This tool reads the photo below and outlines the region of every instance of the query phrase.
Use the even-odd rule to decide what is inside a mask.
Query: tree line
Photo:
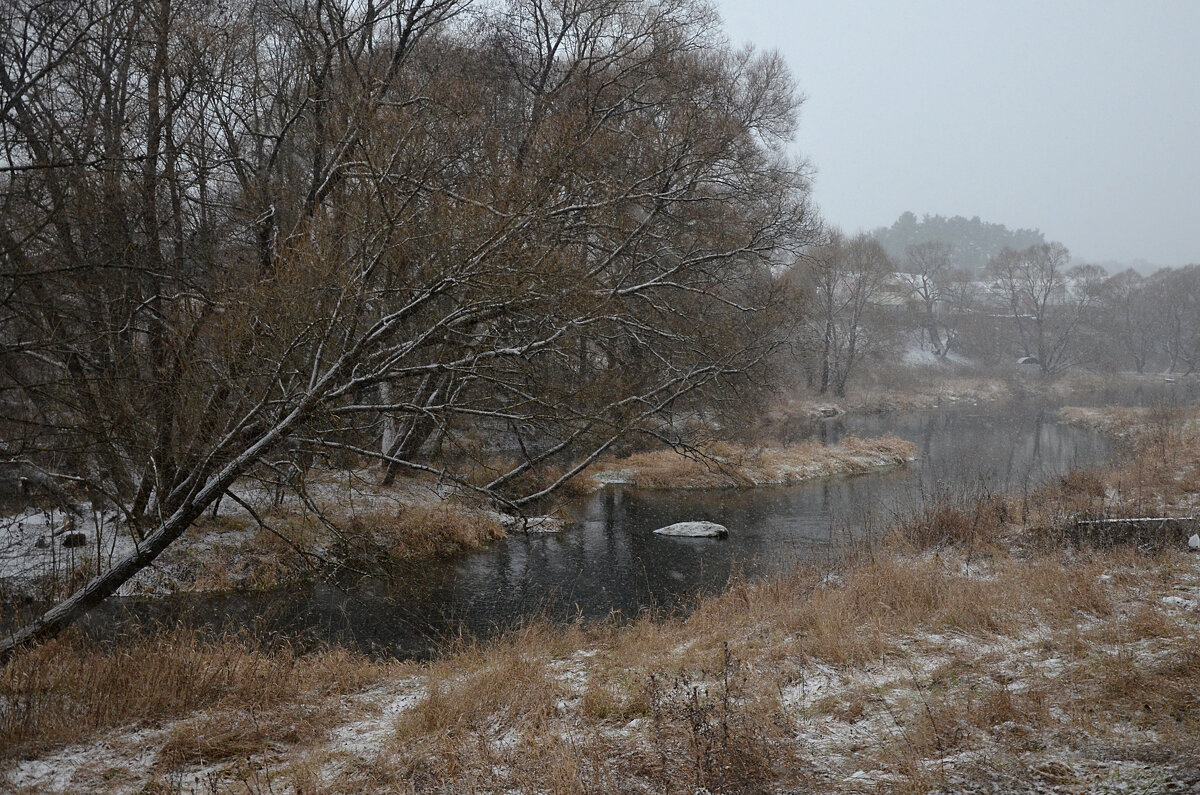
[[[976,274],[959,266],[952,245],[935,240],[909,245],[901,259],[892,259],[877,239],[865,234],[850,238],[834,230],[823,244],[808,251],[785,276],[797,288],[803,321],[797,338],[802,377],[817,394],[844,395],[851,375],[875,363],[917,353],[939,360],[960,359],[982,367],[1020,367],[1052,377],[1072,367],[1190,375],[1200,366],[1200,266],[1165,268],[1146,278],[1131,270],[1109,276],[1099,265],[1072,265],[1069,251],[1060,243],[1037,243],[1021,249],[1003,248]]]
[[[955,266],[974,274],[980,272],[991,259],[1007,248],[1019,250],[1049,242],[1038,229],[1020,229],[1010,230],[1003,224],[984,222],[977,216],[968,219],[960,215],[949,217],[925,214],[920,218],[910,211],[906,211],[889,227],[881,227],[871,231],[871,237],[878,240],[890,257],[897,261],[903,261],[909,246],[935,242],[949,245]]]
[[[61,629],[154,560],[208,508],[248,478],[303,492],[303,471],[317,463],[359,467],[374,462],[385,482],[403,472],[428,472],[515,510],[551,492],[597,457],[634,435],[687,445],[685,416],[754,397],[791,324],[777,272],[819,234],[805,164],[787,153],[801,97],[779,56],[729,47],[710,6],[689,0],[238,0],[217,4],[191,0],[13,0],[0,13],[0,457],[28,476],[113,513],[137,547],[1,645],[0,654]],[[477,439],[490,434],[507,439],[504,455],[488,455]]]

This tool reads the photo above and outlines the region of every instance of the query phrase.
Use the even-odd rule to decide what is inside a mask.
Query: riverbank
[[[1164,405],[1143,407],[1063,407],[1059,412],[1059,418],[1065,423],[1072,426],[1101,432],[1136,445],[1164,446],[1179,441],[1180,435],[1195,432],[1197,421],[1188,407]]]
[[[634,454],[628,458],[597,465],[598,471],[589,476],[593,483],[600,485],[619,483],[645,489],[720,489],[795,484],[818,478],[858,474],[899,466],[914,459],[916,448],[911,442],[889,435],[870,439],[847,437],[836,444],[826,445],[816,441],[780,446],[756,447],[726,442],[716,443],[695,451],[679,452],[667,450]]]
[[[834,571],[801,570],[771,581],[735,583],[684,619],[589,627],[532,626],[488,645],[464,648],[427,664],[380,662],[338,648],[309,654],[232,637],[207,638],[178,632],[94,649],[72,636],[20,655],[0,675],[0,745],[7,784],[17,791],[77,790],[216,791],[231,787],[305,791],[566,792],[823,791],[1159,791],[1200,786],[1200,555],[1187,553],[1184,537],[1091,535],[1082,517],[1135,516],[1151,507],[1181,515],[1200,496],[1200,439],[1192,412],[1172,428],[1173,459],[1144,448],[1127,466],[1068,476],[1035,494],[936,501],[871,545],[857,549]]]
[[[896,368],[887,372],[888,376],[873,382],[853,384],[844,397],[808,395],[784,401],[769,412],[764,421],[771,433],[796,420],[817,420],[848,414],[872,414],[933,409],[955,404],[981,404],[1020,398],[1064,398],[1074,393],[1099,390],[1120,383],[1162,383],[1163,376],[1138,376],[1126,373],[1102,375],[1075,371],[1050,380],[1038,374],[1014,371],[997,375],[962,375],[940,366]]]
[[[238,484],[213,511],[207,512],[152,565],[138,573],[121,588],[119,596],[267,589],[308,577],[334,575],[344,567],[364,567],[372,561],[435,559],[475,549],[504,536],[514,520],[490,510],[481,501],[458,495],[429,478],[402,479],[390,487],[379,486],[377,471],[310,472],[301,497],[294,492],[273,491],[250,482]],[[6,601],[59,599],[102,567],[107,567],[134,551],[135,533],[113,514],[92,511],[85,502],[68,508],[60,503],[28,507],[0,520],[0,593]]]
[[[430,478],[399,479],[393,486],[379,486],[377,471],[309,472],[302,496],[239,484],[214,512],[206,513],[175,545],[121,588],[120,596],[269,589],[310,577],[335,575],[344,568],[367,572],[381,562],[435,560],[480,548],[513,532],[559,532],[569,526],[560,516],[518,517],[497,512],[478,499]],[[591,491],[616,482],[647,488],[711,489],[793,484],[816,478],[858,474],[902,465],[916,454],[912,443],[890,436],[872,439],[847,438],[832,446],[813,442],[789,445],[752,447],[720,442],[685,455],[668,450],[636,454],[580,474],[574,493]],[[32,507],[0,520],[0,593],[8,600],[44,601],[62,597],[101,565],[108,566],[134,550],[134,534],[113,516],[93,512],[83,503],[68,511],[60,506]]]
[[[559,517],[507,517],[432,476],[403,478],[389,487],[380,487],[376,470],[322,471],[303,473],[304,499],[266,484],[243,483],[234,488],[241,503],[227,496],[216,513],[207,514],[163,556],[122,588],[121,595],[217,592],[270,589],[297,580],[333,574],[346,568],[367,571],[376,561],[440,559],[477,549],[505,536],[510,529],[552,533],[565,527]],[[755,444],[713,443],[682,456],[671,449],[640,453],[628,459],[597,462],[568,485],[575,497],[609,483],[634,483],[643,488],[742,488],[761,485],[791,485],[807,479],[858,473],[897,466],[913,456],[910,445],[894,438],[846,439],[834,446],[784,441],[805,438],[814,431],[811,417],[985,401],[1050,389],[1057,395],[1096,384],[1083,375],[1048,383],[1037,377],[963,377],[939,368],[907,368],[887,380],[888,389],[862,388],[840,406],[806,398],[779,408],[765,422]],[[78,586],[88,575],[128,554],[134,547],[134,534],[114,513],[94,512],[84,502],[70,508],[52,500],[0,519],[0,595],[6,602],[51,600]],[[1072,421],[1095,431],[1100,426]]]

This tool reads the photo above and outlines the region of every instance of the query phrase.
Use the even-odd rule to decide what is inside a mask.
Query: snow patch
[[[725,526],[709,521],[686,521],[673,524],[654,530],[653,534],[668,536],[703,538],[722,537],[728,535],[728,530]]]
[[[1161,598],[1162,603],[1171,606],[1186,610],[1196,610],[1198,606],[1196,601],[1173,595],[1167,596]]]

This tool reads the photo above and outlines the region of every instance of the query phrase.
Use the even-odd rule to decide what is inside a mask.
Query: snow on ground
[[[78,569],[94,574],[98,566],[105,571],[135,551],[138,542],[132,529],[113,510],[95,512],[87,502],[69,506],[33,507],[0,519],[0,587],[11,596],[45,598],[53,595],[54,583],[67,583]],[[218,560],[222,553],[243,550],[256,539],[257,520],[241,503],[249,505],[260,517],[313,516],[311,506],[294,493],[284,493],[252,484],[241,484],[219,502],[214,513],[211,509],[158,559],[121,586],[118,595],[158,595],[193,589],[196,570],[206,561]],[[370,515],[395,515],[407,508],[435,506],[453,493],[447,484],[403,478],[387,488],[377,485],[378,474],[372,472],[314,473],[304,485],[308,499],[336,522]],[[562,521],[549,517],[516,517],[478,509],[479,513],[500,521],[506,528],[527,532],[550,533],[564,529]],[[239,574],[229,570],[230,579],[223,587],[237,587]],[[319,546],[311,551],[325,557],[329,551]]]
[[[68,510],[57,508],[29,508],[17,514],[0,518],[0,580],[29,583],[38,578],[69,572],[86,559],[95,560],[97,553],[102,561],[117,561],[134,550],[134,539],[122,530],[112,514],[93,513],[85,503]]]
[[[6,783],[12,792],[31,792],[139,791],[149,776],[157,759],[159,747],[169,732],[164,729],[120,732],[98,742],[68,747],[41,758],[19,761],[2,774],[0,781]]]
[[[878,751],[889,744],[903,746],[911,728],[902,717],[951,684],[977,693],[975,682],[1013,694],[1054,687],[1088,659],[1066,652],[1049,627],[1036,625],[1017,634],[985,637],[953,631],[915,631],[892,637],[893,653],[862,665],[836,665],[800,658],[782,661],[790,681],[778,690],[780,712],[792,724],[793,743],[821,779],[840,791],[869,791],[902,783],[895,768],[881,766]],[[977,771],[998,758],[1021,760],[1024,779],[1042,782],[1047,791],[1146,792],[1174,784],[1171,771],[1116,748],[1097,755],[1087,751],[1087,742],[1066,741],[1049,729],[1028,725],[1018,713],[1008,724],[994,726],[975,744],[916,762],[963,791],[975,791]],[[103,739],[10,764],[0,775],[3,786],[15,792],[136,791],[165,772],[157,753],[175,724],[113,732]],[[397,718],[427,697],[426,679],[409,674],[339,696],[345,718],[313,747],[291,748],[274,744],[261,750],[277,765],[285,758],[317,760],[316,789],[333,788],[350,773],[366,769],[391,753]],[[596,647],[586,646],[540,663],[564,692],[556,701],[555,731],[566,738],[583,737],[593,728],[622,747],[651,742],[655,726],[646,717],[588,726],[583,702],[596,665],[614,663]],[[1186,556],[1172,564],[1173,576],[1133,589],[1113,619],[1079,615],[1078,633],[1103,627],[1105,620],[1121,625],[1140,610],[1155,608],[1191,625],[1200,625],[1195,597],[1200,596],[1200,556]],[[195,765],[169,769],[170,779],[179,783],[181,791],[224,791],[244,773],[244,760],[215,765]],[[1092,655],[1131,655],[1134,665],[1152,666],[1166,652],[1156,637],[1106,642],[1089,642]],[[490,740],[493,756],[514,764],[525,746],[521,727],[507,727]],[[1129,748],[1152,746],[1158,739],[1152,727],[1107,725],[1101,720],[1098,731],[1127,739]],[[1031,751],[1012,758],[1011,742],[1027,735]],[[1115,587],[1123,572],[1114,570],[1099,577],[1106,587]],[[1052,712],[1053,722],[1068,730],[1070,717]],[[280,779],[275,791],[294,791]],[[747,640],[759,630],[750,627]]]
[[[902,361],[905,365],[916,366],[971,366],[971,361],[967,358],[952,352],[943,357],[939,356],[923,346],[912,344],[907,347],[902,355]]]
[[[635,483],[636,469],[632,468],[618,468],[596,472],[591,475],[591,479],[599,486],[612,485],[631,485]]]
[[[130,528],[111,512],[94,513],[86,503],[80,503],[68,511],[58,508],[41,509],[33,508],[0,519],[0,582],[9,594],[21,594],[35,598],[45,596],[48,584],[68,581],[76,569],[95,574],[98,559],[101,569],[106,570],[134,552],[138,542]],[[248,529],[249,515],[231,500],[226,500],[220,513],[222,518],[235,520],[203,531],[191,531],[181,538],[167,555],[126,582],[119,591],[119,595],[166,593],[177,591],[189,564],[223,546],[233,548],[251,538],[253,532]]]
[[[331,761],[323,768],[322,775],[328,781],[336,781],[339,775],[351,761],[368,762],[389,739],[398,716],[418,703],[428,695],[426,689],[416,680],[406,679],[395,682],[385,682],[355,697],[354,701],[368,713],[364,718],[341,725],[331,733],[328,750]]]

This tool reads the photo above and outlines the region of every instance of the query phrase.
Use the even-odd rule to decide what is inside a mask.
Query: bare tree
[[[1179,269],[1164,269],[1152,275],[1146,284],[1149,300],[1158,316],[1160,324],[1160,336],[1158,341],[1166,361],[1166,367],[1169,372],[1193,373],[1200,365],[1200,265],[1190,265]]]
[[[807,319],[808,346],[814,360],[817,376],[816,385],[819,395],[832,391],[839,396],[844,396],[848,379],[863,357],[879,344],[882,335],[872,317],[872,305],[893,268],[886,254],[877,242],[862,234],[848,240],[837,230],[831,232],[826,242],[813,250],[796,264],[793,277],[805,286],[808,300],[804,308]]]
[[[1008,309],[1016,327],[1023,356],[1035,359],[1044,374],[1060,372],[1077,360],[1073,347],[1081,324],[1095,305],[1104,271],[1096,266],[1069,267],[1070,253],[1059,243],[1033,245],[1021,251],[1005,250],[988,264],[986,275],[991,280],[993,293]]]
[[[1105,315],[1105,337],[1116,340],[1139,374],[1144,372],[1148,363],[1158,348],[1163,329],[1161,311],[1152,297],[1146,280],[1132,269],[1109,277],[1104,283],[1101,297]]]
[[[950,351],[953,343],[953,327],[944,322],[948,303],[953,294],[953,273],[950,245],[941,242],[932,241],[908,246],[905,255],[905,271],[910,274],[913,294],[919,306],[922,326],[928,338],[933,354],[943,359]]]
[[[185,0],[108,3],[66,20],[29,0],[7,18],[2,47],[4,176],[0,222],[4,458],[85,492],[118,513],[136,548],[0,646],[0,654],[66,626],[155,559],[240,478],[286,478],[321,454],[381,463],[386,480],[403,471],[428,471],[515,509],[551,492],[624,437],[640,433],[686,445],[676,420],[751,382],[780,342],[775,264],[811,242],[816,230],[804,164],[787,157],[799,98],[779,57],[724,47],[709,11],[690,2],[615,0],[468,6],[453,0],[243,2],[214,7]],[[497,462],[471,461],[471,434],[508,433],[516,452]]]

